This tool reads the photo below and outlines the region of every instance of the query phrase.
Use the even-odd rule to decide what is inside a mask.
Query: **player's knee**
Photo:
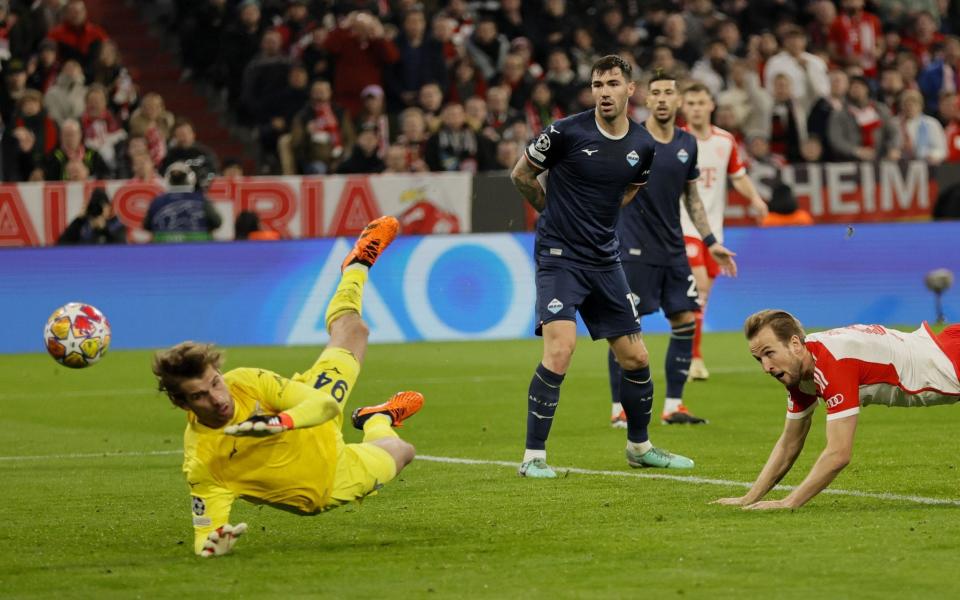
[[[634,350],[624,356],[617,357],[617,361],[621,366],[625,370],[631,371],[643,368],[649,366],[649,355],[645,348]]]
[[[560,343],[552,344],[550,348],[545,348],[544,352],[543,363],[546,368],[555,373],[564,374],[569,367],[575,348],[575,344]]]
[[[397,472],[400,471],[414,460],[416,453],[415,447],[410,443],[398,438],[390,440],[390,446],[386,449],[392,456],[396,462]]]

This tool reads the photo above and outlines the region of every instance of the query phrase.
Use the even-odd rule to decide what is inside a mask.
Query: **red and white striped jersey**
[[[681,127],[696,137],[698,148],[698,167],[701,175],[697,182],[697,188],[704,205],[712,232],[719,242],[723,242],[723,222],[727,199],[727,176],[736,177],[746,174],[746,167],[739,154],[737,142],[732,134],[720,128],[711,125],[711,135],[706,139],[698,138],[688,124]],[[684,236],[701,238],[687,211],[685,205],[681,202],[681,224]]]
[[[814,379],[788,388],[787,418],[796,419],[803,418],[814,410],[818,396],[822,399],[827,411],[827,421],[857,414],[863,405],[880,404],[891,406],[927,406],[960,402],[960,347],[953,338],[942,335],[939,339],[925,324],[911,334],[877,325],[854,325],[807,335],[805,345],[815,358]]]

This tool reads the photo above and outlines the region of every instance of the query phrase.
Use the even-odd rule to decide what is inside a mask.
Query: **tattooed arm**
[[[526,156],[521,156],[511,173],[511,180],[518,191],[531,206],[539,212],[542,212],[546,205],[545,191],[537,179],[540,171],[530,163]]]
[[[683,197],[684,205],[694,225],[708,249],[720,266],[723,273],[735,277],[738,269],[733,258],[735,254],[718,242],[712,232],[702,200],[699,195],[697,188],[696,181],[687,181],[686,186],[686,191]]]

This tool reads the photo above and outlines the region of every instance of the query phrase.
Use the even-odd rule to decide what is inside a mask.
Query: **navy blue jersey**
[[[680,202],[688,181],[695,181],[699,178],[697,146],[696,138],[689,133],[675,127],[672,140],[666,144],[655,142],[656,152],[647,186],[640,190],[633,202],[625,207],[617,229],[621,244],[622,260],[661,265],[687,265],[687,259],[680,217]]]
[[[546,206],[537,223],[535,248],[538,260],[570,262],[587,269],[606,269],[619,263],[619,246],[616,230],[623,195],[629,184],[645,185],[655,150],[655,141],[646,129],[630,121],[627,133],[619,139],[610,138],[595,121],[595,111],[592,109],[557,121],[547,127],[525,151],[526,158],[536,167],[549,170],[546,187]]]

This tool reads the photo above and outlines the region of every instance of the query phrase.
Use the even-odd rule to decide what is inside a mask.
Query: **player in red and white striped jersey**
[[[686,124],[683,129],[692,133],[697,138],[699,178],[697,188],[704,205],[713,234],[717,237],[718,242],[723,243],[723,222],[727,199],[727,177],[731,180],[735,189],[751,201],[750,207],[759,224],[769,211],[766,204],[747,175],[745,163],[741,160],[734,135],[710,124],[715,105],[707,87],[700,83],[693,83],[684,90],[683,107]],[[701,309],[696,318],[693,354],[689,374],[691,380],[706,380],[709,375],[704,363],[701,351],[701,340],[704,315],[714,280],[722,270],[704,245],[697,230],[681,202],[681,224],[685,240],[687,254],[698,292]]]
[[[903,407],[928,406],[957,403],[960,399],[960,325],[951,325],[937,336],[926,323],[914,332],[907,333],[875,325],[853,325],[806,336],[798,320],[785,311],[764,310],[750,316],[743,327],[752,353],[766,372],[780,381],[788,390],[786,423],[783,431],[760,474],[747,494],[741,497],[720,499],[715,503],[744,506],[751,509],[798,508],[824,489],[849,462],[860,408],[869,404]],[[788,472],[802,450],[819,397],[826,408],[827,445],[803,482],[782,500],[760,501]]]

